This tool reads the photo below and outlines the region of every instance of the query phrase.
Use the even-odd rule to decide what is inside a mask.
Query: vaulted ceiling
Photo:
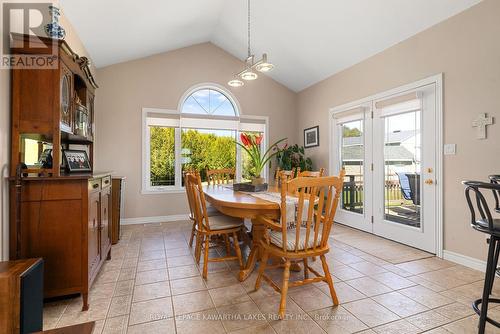
[[[482,0],[251,0],[252,50],[257,56],[266,51],[270,60],[276,67],[269,75],[277,81],[295,91],[299,91],[414,35],[423,30],[476,4]],[[98,68],[109,65],[204,42],[211,42],[240,59],[245,59],[247,50],[247,0],[104,0],[60,0],[62,9],[77,31]]]

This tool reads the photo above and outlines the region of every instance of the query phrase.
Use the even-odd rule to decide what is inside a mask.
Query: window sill
[[[170,189],[159,189],[155,190],[147,189],[142,189],[141,192],[142,195],[146,195],[165,194],[172,194],[185,193],[185,189],[183,188],[172,188]]]

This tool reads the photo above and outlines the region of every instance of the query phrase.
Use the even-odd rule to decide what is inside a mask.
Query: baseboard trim
[[[444,249],[443,254],[443,258],[446,260],[477,270],[484,272],[486,267],[486,262],[481,260],[464,255],[450,251]]]
[[[146,224],[151,223],[156,223],[171,222],[187,220],[189,219],[189,215],[187,214],[181,214],[179,215],[157,216],[146,217],[126,218],[122,218],[120,222],[121,225]]]

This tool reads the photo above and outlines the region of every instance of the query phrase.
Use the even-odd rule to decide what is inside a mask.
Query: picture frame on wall
[[[92,171],[89,159],[86,151],[82,150],[64,150],[63,155],[66,167],[69,172],[90,172]]]
[[[305,129],[304,130],[304,147],[307,148],[315,147],[319,146],[319,126],[315,126]]]

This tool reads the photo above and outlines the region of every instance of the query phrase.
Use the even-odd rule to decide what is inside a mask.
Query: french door
[[[360,105],[336,112],[332,121],[333,146],[332,161],[337,169],[344,168],[346,172],[341,200],[336,220],[340,223],[388,238],[432,253],[436,253],[436,158],[437,154],[436,109],[436,84],[431,84],[403,93],[366,101]]]

